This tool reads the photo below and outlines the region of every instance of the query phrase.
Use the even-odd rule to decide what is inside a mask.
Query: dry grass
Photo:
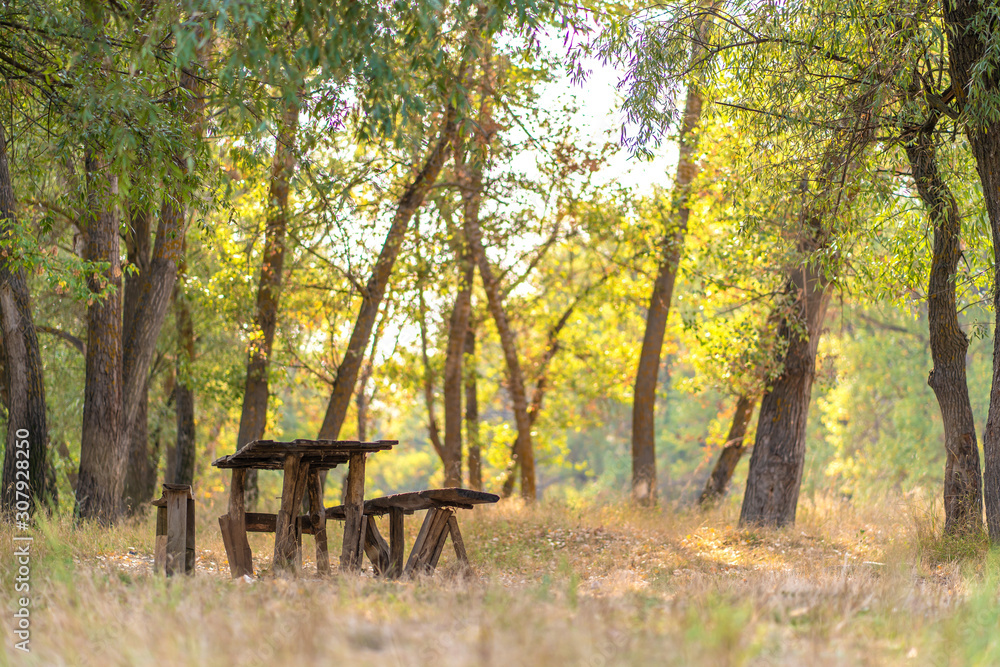
[[[836,501],[802,502],[797,527],[778,531],[741,531],[733,528],[739,509],[731,503],[706,514],[666,509],[645,513],[622,505],[578,508],[544,505],[528,509],[515,501],[465,514],[460,518],[476,572],[462,577],[447,553],[436,575],[398,583],[351,575],[317,579],[310,559],[297,581],[264,576],[251,582],[230,580],[218,530],[208,518],[220,514],[217,508],[199,507],[199,576],[166,581],[151,574],[152,520],[104,531],[56,520],[36,530],[32,558],[32,653],[13,652],[12,619],[4,615],[4,660],[11,664],[64,665],[233,665],[310,664],[447,665],[583,664],[770,665],[999,664],[1000,660],[997,559],[980,547],[944,547],[932,538],[934,513],[897,500],[859,509]],[[13,609],[14,559],[0,558],[3,589]],[[253,536],[258,563],[266,566],[271,542],[264,536]],[[12,554],[11,531],[4,527],[3,553]],[[330,553],[340,553],[335,537]]]

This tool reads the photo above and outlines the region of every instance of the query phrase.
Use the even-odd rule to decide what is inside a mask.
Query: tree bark
[[[646,320],[646,326],[634,384],[632,435],[632,496],[634,501],[643,505],[650,505],[656,502],[657,480],[655,444],[655,418],[656,396],[662,348],[679,264],[690,214],[691,186],[699,171],[695,156],[697,141],[697,130],[701,115],[703,100],[698,84],[691,84],[688,89],[679,141],[679,158],[673,194],[672,215],[660,245],[660,259]]]
[[[475,263],[468,249],[468,244],[463,238],[461,243],[456,242],[456,259],[459,267],[458,288],[449,321],[448,344],[444,370],[444,396],[445,436],[443,446],[445,487],[462,486],[462,396],[463,384],[462,369],[472,308],[472,288],[474,279]],[[455,152],[455,170],[461,193],[463,205],[463,218],[474,218],[478,222],[482,197],[482,171],[481,164],[468,165],[464,159],[464,151],[458,148]]]
[[[183,276],[177,282],[175,294],[175,319],[177,338],[176,381],[174,387],[176,430],[175,462],[173,483],[192,485],[194,479],[196,456],[196,434],[194,392],[191,383],[192,366],[195,358],[195,342],[191,312],[185,291]]]
[[[0,505],[0,514],[13,517],[18,511],[18,500],[27,501],[27,515],[33,514],[38,503],[49,504],[49,494],[47,486],[48,441],[42,361],[36,332],[32,317],[30,294],[23,267],[19,265],[17,253],[7,252],[0,262],[0,327],[3,337],[4,391],[8,416]],[[17,207],[8,157],[5,128],[0,123],[0,239],[11,240],[17,232]],[[27,485],[18,491],[18,481],[27,481]]]
[[[945,534],[976,534],[982,531],[982,497],[980,465],[974,417],[969,396],[966,374],[966,355],[969,342],[959,323],[955,287],[957,267],[962,253],[960,245],[961,221],[957,201],[939,172],[933,140],[932,125],[918,132],[905,146],[915,184],[934,227],[933,255],[928,288],[928,308],[929,330],[933,367],[928,378],[928,385],[934,390],[941,412],[944,430],[946,461],[944,482]]]
[[[429,363],[426,323],[426,309],[422,286],[424,280],[420,277],[419,304],[419,324],[421,347],[421,356],[424,373],[423,378],[423,390],[428,417],[428,435],[434,450],[443,461],[446,459],[435,414],[434,397],[434,387],[433,372]]]
[[[711,505],[718,501],[725,493],[737,465],[746,449],[744,439],[755,405],[755,398],[742,394],[738,399],[730,430],[726,442],[699,498],[698,504],[703,507]]]
[[[87,310],[88,333],[80,465],[76,493],[76,513],[80,518],[97,520],[102,523],[114,523],[119,515],[128,453],[127,442],[122,436],[123,415],[122,392],[122,337],[121,270],[119,252],[118,224],[113,198],[117,192],[117,176],[111,173],[104,154],[89,145],[85,149],[87,209],[83,223],[85,241],[85,257],[88,261],[107,263],[108,269],[88,277],[88,286],[92,294],[98,294],[107,286],[111,291],[102,299],[93,296]]]
[[[568,323],[575,309],[587,296],[594,289],[608,280],[612,274],[606,274],[580,292],[563,313],[555,325],[551,327],[547,335],[547,341],[545,350],[537,366],[535,384],[528,410],[529,422],[533,428],[541,410],[545,393],[548,387],[547,378],[547,373],[549,365],[561,348],[559,337],[562,331]],[[505,478],[502,484],[502,497],[508,497],[513,493],[514,483],[514,474],[518,467],[517,440],[511,445],[511,462],[507,469]]]
[[[318,435],[318,439],[337,439],[344,421],[355,388],[367,345],[397,257],[411,220],[435,182],[446,160],[449,147],[454,139],[457,127],[455,110],[449,105],[443,119],[438,142],[431,151],[421,169],[399,200],[391,226],[365,289],[354,328],[342,361],[338,368],[324,420]]]
[[[995,30],[995,20],[984,20],[983,14],[992,4],[981,0],[946,0],[942,2],[948,40],[949,68],[955,100],[964,114],[969,116],[965,130],[976,162],[991,228],[994,253],[994,308],[996,320],[990,401],[983,442],[984,456],[983,492],[989,536],[992,543],[1000,543],[1000,336],[996,334],[1000,329],[1000,124],[994,113],[987,113],[975,107],[969,108],[969,94],[974,71],[987,57],[987,43],[993,41],[993,34],[983,32]],[[1000,72],[992,66],[978,76],[979,98],[995,96],[1000,89]],[[977,105],[983,101],[977,98],[973,103]],[[979,120],[985,116],[991,120]]]
[[[151,500],[155,492],[155,478],[158,461],[152,460],[147,437],[146,409],[148,377],[158,338],[173,297],[178,265],[182,256],[186,231],[184,184],[178,179],[165,190],[161,204],[155,242],[149,254],[149,211],[144,209],[138,216],[140,223],[133,231],[136,243],[135,253],[139,272],[127,278],[124,305],[122,380],[122,435],[128,451],[128,463],[123,496],[126,511],[135,511]],[[201,137],[202,86],[199,77],[186,69],[180,75],[180,88],[184,91],[177,100],[181,122],[190,129],[195,140]],[[175,169],[182,175],[189,172],[189,154],[178,150],[172,157]]]
[[[507,386],[514,411],[514,419],[517,424],[517,462],[521,467],[521,497],[529,501],[534,501],[536,496],[535,485],[535,453],[531,441],[531,419],[528,413],[528,399],[524,387],[524,375],[521,371],[521,362],[517,355],[517,340],[500,297],[500,288],[483,246],[483,236],[477,220],[466,219],[465,224],[465,235],[479,269],[493,321],[497,328],[507,370]]]
[[[269,392],[268,376],[281,293],[285,244],[289,213],[288,204],[290,185],[296,163],[295,150],[299,119],[299,108],[297,104],[290,104],[286,107],[277,136],[271,170],[265,232],[265,245],[259,280],[253,333],[248,345],[245,389],[236,449],[263,437],[266,427]],[[255,470],[250,470],[245,481],[246,499],[250,507],[255,507],[258,498],[257,475]]]
[[[470,488],[481,491],[483,487],[482,476],[481,450],[479,430],[479,420],[476,357],[476,336],[475,327],[471,325],[467,328],[464,349],[465,419],[466,437],[468,453],[468,475]]]
[[[777,334],[787,345],[784,355],[782,372],[762,399],[740,520],[741,525],[781,526],[794,523],[805,454],[805,434],[815,371],[816,354],[829,297],[830,280],[826,267],[816,265],[820,250],[824,246],[821,216],[809,216],[814,235],[800,246],[800,264],[791,272],[785,291],[786,298],[791,300],[791,308],[782,316]]]
[[[369,418],[368,414],[370,402],[367,393],[367,387],[373,373],[373,365],[370,359],[364,365],[359,381],[356,399],[358,440],[362,442],[368,442],[368,432],[367,430]]]

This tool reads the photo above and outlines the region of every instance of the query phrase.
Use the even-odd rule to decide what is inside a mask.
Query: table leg
[[[252,553],[247,539],[245,513],[245,491],[246,469],[232,469],[228,514],[220,518],[220,527],[230,566],[231,574],[235,578],[247,575],[253,576],[253,568]]]
[[[365,468],[365,453],[351,453],[349,460],[349,467],[346,488],[344,496],[345,520],[343,545],[341,557],[341,571],[356,571],[360,569],[361,563],[363,532],[363,520]]]
[[[309,466],[301,463],[302,454],[286,454],[284,462],[284,474],[280,509],[276,517],[275,542],[273,565],[274,571],[289,570],[294,571],[299,560],[298,551],[297,521],[305,489]]]
[[[322,474],[316,470],[309,474],[308,490],[310,507],[312,511],[310,517],[314,533],[316,553],[316,561],[318,574],[328,574],[330,569],[329,563],[328,544],[326,529],[325,507],[323,501],[323,493]]]

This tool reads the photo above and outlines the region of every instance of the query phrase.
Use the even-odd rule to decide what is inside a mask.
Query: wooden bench
[[[369,500],[364,503],[363,515],[364,549],[376,573],[383,576],[394,577],[420,572],[432,572],[436,567],[447,539],[451,537],[456,556],[463,565],[468,565],[468,557],[455,514],[456,509],[472,509],[475,505],[499,502],[499,495],[460,488],[444,488],[396,494]],[[404,516],[423,510],[428,511],[404,567]],[[382,537],[373,518],[387,514],[390,518],[389,542]],[[347,517],[343,505],[325,509],[325,519],[341,520]]]

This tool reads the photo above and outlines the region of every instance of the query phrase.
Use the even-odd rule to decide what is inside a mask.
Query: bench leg
[[[232,577],[237,578],[254,573],[251,549],[247,540],[245,512],[245,489],[246,469],[233,469],[231,481],[228,514],[220,518],[220,527],[230,567]]]
[[[450,531],[450,525],[454,518],[454,511],[449,509],[438,510],[447,516],[433,547],[428,563],[428,571],[432,571],[436,568],[444,548],[444,546]]]
[[[441,508],[433,508],[428,511],[405,567],[404,574],[409,575],[418,572],[433,570],[443,548],[443,539],[447,536],[448,520],[453,514],[453,510]]]
[[[404,561],[404,513],[402,509],[396,508],[392,508],[389,513],[390,521],[390,569],[387,576],[394,578],[401,576],[403,571]]]
[[[309,501],[312,512],[310,516],[315,538],[316,559],[317,573],[322,574],[328,574],[330,570],[326,526],[325,508],[323,502],[322,474],[316,471],[310,473],[308,485]]]
[[[448,521],[449,531],[456,556],[459,562],[469,568],[469,561],[462,536],[460,532],[456,516],[454,514]]]
[[[365,544],[364,549],[373,566],[376,575],[384,576],[388,572],[390,565],[390,558],[389,547],[379,531],[374,516],[367,516],[365,523],[366,527],[365,532]]]
[[[273,564],[274,571],[295,570],[300,558],[300,536],[297,519],[305,490],[308,465],[301,465],[301,454],[289,454],[285,456],[281,506],[276,518],[275,541]]]
[[[360,569],[364,535],[363,514],[365,470],[365,453],[351,453],[349,460],[349,466],[344,500],[345,518],[344,535],[340,566],[342,571],[356,571]]]

